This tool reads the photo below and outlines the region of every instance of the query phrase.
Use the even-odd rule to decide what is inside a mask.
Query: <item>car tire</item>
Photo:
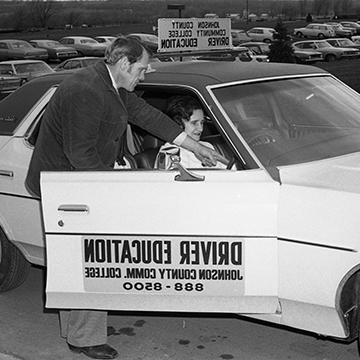
[[[28,275],[30,268],[30,263],[26,260],[24,256],[18,248],[8,240],[6,236],[0,228],[0,292],[4,292],[15,288],[19,286],[24,282]]]
[[[328,62],[332,62],[336,60],[336,56],[332,54],[329,54],[325,56],[325,61]]]
[[[319,39],[324,39],[325,37],[326,36],[322,33],[319,33],[318,36]]]
[[[303,37],[303,33],[299,31],[296,33],[296,35],[297,37],[302,38]]]
[[[271,43],[272,42],[271,39],[264,39],[263,42],[266,43]]]

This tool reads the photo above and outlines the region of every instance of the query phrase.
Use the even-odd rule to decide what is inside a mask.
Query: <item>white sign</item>
[[[158,19],[158,52],[190,51],[201,50],[210,50],[227,49],[232,46],[231,35],[231,20],[228,18],[180,18],[172,19],[164,18],[162,19]]]

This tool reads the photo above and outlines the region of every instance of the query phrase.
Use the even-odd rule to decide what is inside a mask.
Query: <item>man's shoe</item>
[[[68,343],[69,349],[73,352],[78,353],[82,353],[91,358],[98,359],[113,359],[117,357],[118,356],[118,352],[113,348],[107,344],[100,345],[94,346],[83,347],[79,347],[69,344]]]

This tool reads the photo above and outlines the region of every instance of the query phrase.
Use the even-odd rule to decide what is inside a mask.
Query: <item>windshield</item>
[[[316,44],[318,48],[323,48],[332,47],[332,45],[326,41],[322,41],[324,42],[317,42]]]
[[[214,89],[214,94],[239,133],[249,145],[264,166],[278,166],[295,164],[338,156],[354,152],[360,151],[360,95],[330,76],[318,76],[314,77],[277,80],[235,85]]]
[[[52,69],[45,63],[39,62],[35,62],[37,63],[28,63],[18,64],[14,65],[16,70],[17,75],[18,74],[35,73],[47,73],[52,72]]]

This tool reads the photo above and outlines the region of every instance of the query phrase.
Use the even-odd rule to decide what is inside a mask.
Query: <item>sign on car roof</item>
[[[199,50],[210,50],[227,49],[232,46],[231,37],[231,20],[228,18],[178,18],[170,19],[168,18],[158,19],[158,52],[190,51]]]

